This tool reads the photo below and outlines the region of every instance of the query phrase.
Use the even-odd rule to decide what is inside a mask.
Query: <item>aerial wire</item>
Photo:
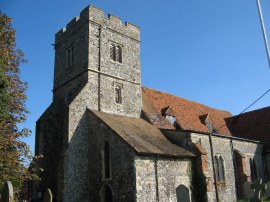
[[[262,12],[260,1],[261,0],[257,0],[257,4],[260,20],[262,30],[264,41],[265,46],[267,55],[268,62],[269,68],[270,70],[270,54],[269,47],[268,43],[267,36],[265,28],[264,21],[263,17]],[[247,110],[257,102],[263,97],[270,91],[270,89],[267,90],[267,91],[251,104],[240,113],[237,116],[241,115],[243,113]],[[223,125],[216,130],[218,130],[226,125],[225,123],[224,125]]]
[[[269,89],[264,93],[257,99],[251,104],[247,107],[240,113],[237,115],[235,116],[238,116],[242,114],[252,106],[256,103],[268,93],[270,92],[270,89]],[[223,125],[217,129],[215,130],[218,130],[225,126],[227,124],[225,124]]]
[[[267,38],[266,29],[265,31],[264,21],[262,13],[261,5],[260,4],[260,0],[257,0],[257,5],[260,18],[261,26],[263,34],[265,46],[267,54],[269,68],[270,70],[270,55],[268,43]]]

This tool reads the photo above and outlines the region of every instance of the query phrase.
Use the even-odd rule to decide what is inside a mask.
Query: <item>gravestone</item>
[[[251,186],[252,189],[255,189],[255,193],[253,199],[252,197],[251,202],[261,202],[260,198],[263,197],[266,186],[266,184],[262,183],[262,179],[256,179],[252,185]]]
[[[270,198],[270,180],[266,185],[265,195],[269,198]]]
[[[53,201],[53,197],[52,193],[50,189],[46,189],[44,193],[43,200],[43,202],[52,202]]]
[[[190,193],[189,188],[184,185],[179,185],[176,190],[177,200],[177,202],[191,202]]]
[[[251,182],[247,181],[246,180],[243,184],[244,198],[244,199],[249,200],[253,198],[255,194],[255,190],[251,188],[251,184],[252,186]]]
[[[4,186],[3,190],[1,194],[1,202],[14,202],[14,196],[12,183],[9,181],[7,181]]]

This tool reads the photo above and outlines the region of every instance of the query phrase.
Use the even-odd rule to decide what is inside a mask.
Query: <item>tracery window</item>
[[[121,63],[122,63],[122,49],[120,45],[118,45],[110,44],[110,59],[116,62]]]
[[[219,182],[224,182],[225,180],[225,176],[224,161],[222,156],[219,156],[215,155],[214,158],[214,164],[215,168],[216,180]]]

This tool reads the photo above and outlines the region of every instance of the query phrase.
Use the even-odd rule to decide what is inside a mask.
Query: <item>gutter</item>
[[[234,136],[227,136],[219,134],[213,134],[212,132],[212,136],[214,136],[224,138],[238,140],[250,142],[262,144],[267,144],[266,142],[255,140],[248,139]],[[180,132],[192,133],[201,134],[208,135],[210,134],[206,132],[202,132],[190,130],[181,130],[165,129],[160,129],[161,131],[165,131]]]

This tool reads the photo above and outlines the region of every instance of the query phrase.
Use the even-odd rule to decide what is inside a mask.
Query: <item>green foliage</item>
[[[33,159],[28,145],[21,140],[31,134],[30,130],[26,129],[18,130],[18,124],[24,122],[28,113],[28,111],[25,106],[25,102],[27,98],[25,92],[27,88],[27,84],[20,79],[20,72],[19,65],[25,61],[23,51],[16,49],[16,33],[11,24],[12,23],[12,19],[0,12],[0,191],[3,187],[3,184],[8,180],[12,182],[15,192],[22,184],[23,180],[36,178],[34,174],[33,174],[24,166]]]

